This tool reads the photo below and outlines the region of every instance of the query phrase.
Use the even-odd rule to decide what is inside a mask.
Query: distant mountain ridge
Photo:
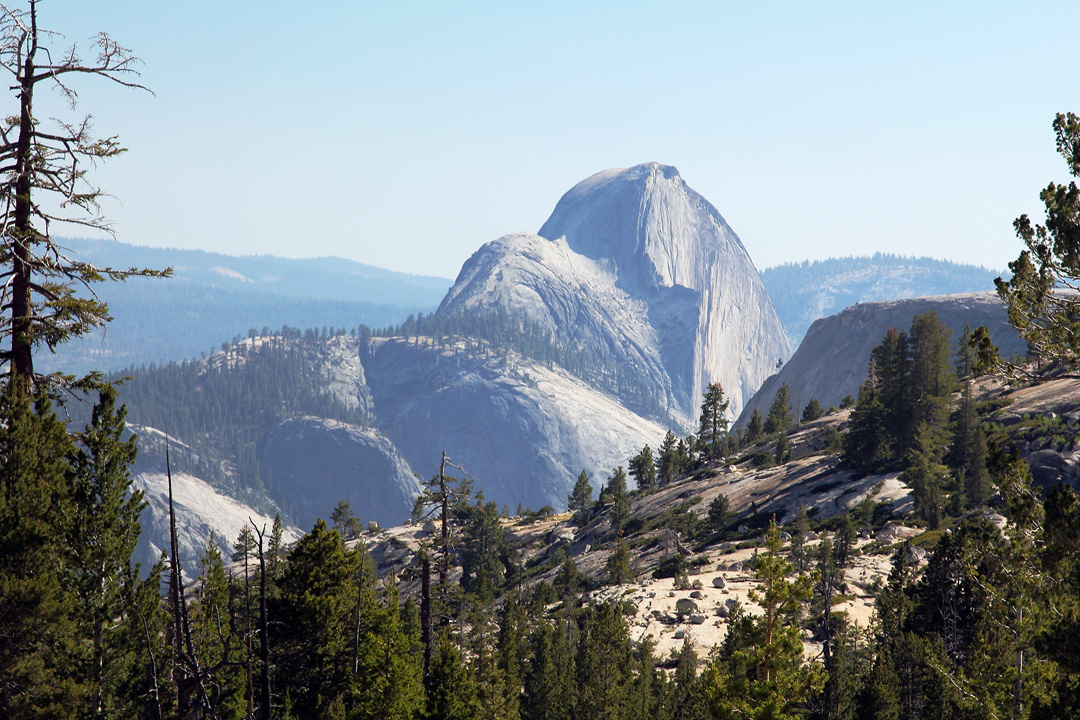
[[[270,256],[233,256],[203,251],[150,248],[101,239],[63,239],[75,258],[100,266],[174,268],[172,279],[133,279],[123,283],[105,283],[94,288],[107,304],[114,319],[105,332],[95,333],[60,347],[56,356],[41,356],[42,368],[78,373],[94,370],[114,371],[134,366],[188,359],[218,350],[222,342],[265,329],[329,327],[385,326],[403,322],[409,315],[434,310],[451,284],[448,279],[395,272],[339,258],[288,259]]]
[[[783,324],[792,348],[797,348],[812,323],[817,319],[829,316],[855,304],[993,290],[993,280],[1003,273],[983,267],[924,257],[910,257],[880,253],[869,256],[855,256],[785,264],[762,270],[760,274]]]

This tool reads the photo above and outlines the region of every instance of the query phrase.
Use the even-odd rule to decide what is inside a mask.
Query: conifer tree
[[[360,519],[357,518],[350,505],[350,503],[343,499],[339,499],[339,502],[332,512],[331,517],[332,526],[344,540],[351,540],[357,538],[361,534],[362,526]]]
[[[274,652],[277,675],[274,685],[280,695],[290,694],[298,720],[315,719],[326,715],[336,698],[348,704],[353,700],[354,684],[352,666],[359,558],[356,552],[346,550],[338,533],[319,520],[310,532],[297,542],[279,582],[280,595],[274,602],[273,617],[290,619],[275,634]]]
[[[42,396],[33,404],[22,384],[8,382],[0,390],[0,455],[0,717],[23,718],[64,717],[78,705],[85,689],[73,674],[70,661],[78,635],[72,619],[72,596],[63,585],[63,518],[71,513],[72,498],[66,476],[71,443],[65,429],[53,413],[48,399]]]
[[[804,408],[801,417],[801,422],[811,422],[818,419],[824,415],[824,412],[819,402],[816,398],[812,398]]]
[[[606,570],[608,577],[610,583],[615,585],[627,583],[632,579],[632,573],[630,563],[630,553],[629,548],[622,536],[620,535],[616,542],[615,548],[610,556],[606,565]]]
[[[65,523],[66,571],[65,583],[74,593],[76,618],[84,643],[76,661],[79,673],[89,684],[88,713],[91,718],[132,711],[138,706],[136,698],[125,696],[124,689],[132,676],[139,677],[140,658],[145,658],[145,648],[127,620],[139,591],[138,570],[130,565],[140,532],[139,516],[145,506],[142,492],[132,488],[128,470],[137,453],[134,435],[123,441],[125,408],[116,406],[116,390],[107,384],[101,388],[89,425],[75,436],[76,444],[71,459],[71,509]]]
[[[605,489],[607,497],[612,504],[610,512],[610,524],[613,531],[617,533],[622,532],[630,518],[631,501],[627,489],[627,476],[621,465],[612,470],[612,474]]]
[[[746,426],[745,439],[746,444],[755,442],[761,438],[764,432],[764,421],[758,409],[754,408],[748,421]]]
[[[673,482],[686,471],[689,460],[686,450],[684,441],[676,437],[673,431],[668,430],[661,445],[658,468],[658,481],[662,486]]]
[[[766,434],[785,433],[790,429],[793,423],[793,412],[791,406],[789,387],[784,383],[775,395],[764,423],[763,429]]]
[[[729,421],[725,415],[729,406],[729,401],[725,399],[722,387],[719,382],[711,382],[703,393],[699,423],[698,443],[705,461],[712,461],[720,458],[723,454],[722,438],[727,429]]]
[[[475,679],[448,635],[444,633],[438,642],[431,666],[426,706],[426,717],[430,720],[473,720],[480,716],[481,710]]]
[[[802,603],[811,597],[812,578],[803,574],[793,581],[786,580],[793,568],[781,555],[782,544],[779,531],[773,519],[766,536],[766,553],[759,555],[754,570],[761,583],[761,588],[750,592],[750,599],[761,608],[763,614],[752,622],[752,638],[747,647],[732,652],[729,662],[720,664],[710,703],[714,716],[718,718],[746,718],[780,720],[797,717],[804,703],[822,687],[824,677],[819,668],[802,663],[802,640],[795,618]]]
[[[579,475],[572,491],[568,496],[568,509],[575,512],[581,511],[587,508],[591,504],[592,500],[593,489],[590,483],[590,477],[584,468]]]
[[[641,451],[629,461],[629,474],[635,478],[638,490],[647,490],[653,488],[656,484],[657,473],[652,451],[647,443]]]
[[[631,654],[628,629],[618,606],[609,602],[590,607],[581,619],[581,632],[577,650],[577,663],[578,693],[575,716],[603,720],[617,720],[623,717],[623,712],[628,700],[627,688],[631,663]]]
[[[569,720],[575,699],[574,661],[566,634],[561,627],[542,622],[532,631],[529,642],[531,657],[525,669],[521,707],[522,720]]]

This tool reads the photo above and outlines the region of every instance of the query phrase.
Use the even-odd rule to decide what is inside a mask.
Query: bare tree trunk
[[[252,524],[258,536],[258,547],[260,571],[260,657],[262,665],[260,683],[260,709],[259,716],[260,720],[271,720],[272,715],[271,706],[271,690],[269,644],[267,608],[266,571],[264,551],[264,532]]]

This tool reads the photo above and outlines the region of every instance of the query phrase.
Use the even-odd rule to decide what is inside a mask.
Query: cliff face
[[[374,520],[383,525],[399,524],[408,518],[419,487],[411,468],[391,441],[374,429],[315,417],[301,417],[281,422],[263,436],[258,453],[260,466],[270,468],[272,479],[290,517],[304,529],[310,529],[320,516],[328,521],[330,513],[341,499],[348,501],[354,513],[363,521]]]
[[[731,402],[730,412],[736,416],[779,359],[787,358],[790,350],[784,331],[745,248],[717,210],[683,181],[675,168],[652,163],[623,170],[608,170],[582,181],[563,196],[538,236],[510,235],[485,246],[466,264],[438,312],[453,313],[493,304],[546,326],[562,345],[600,349],[635,372],[642,382],[664,391],[667,414],[687,428],[693,425],[706,383],[719,380]]]
[[[994,292],[984,292],[857,304],[839,313],[814,322],[794,355],[777,374],[769,378],[743,410],[738,422],[744,425],[755,408],[765,417],[777,390],[786,382],[798,417],[808,400],[816,398],[823,408],[838,404],[845,395],[857,396],[860,384],[865,380],[871,350],[880,344],[889,329],[907,330],[916,314],[935,310],[944,325],[952,331],[954,343],[961,337],[966,323],[973,329],[982,325],[987,327],[995,344],[1004,357],[1026,352],[1026,344],[1008,322],[1004,307]]]
[[[378,426],[425,479],[437,472],[442,451],[477,480],[475,490],[482,490],[486,499],[514,510],[518,503],[536,509],[548,505],[561,509],[579,471],[587,469],[597,489],[614,466],[621,465],[647,443],[656,444],[666,430],[658,424],[635,414],[609,395],[602,393],[562,370],[531,362],[512,353],[503,355],[467,353],[457,347],[436,346],[422,338],[419,344],[397,338],[376,340],[365,360],[375,401]]]

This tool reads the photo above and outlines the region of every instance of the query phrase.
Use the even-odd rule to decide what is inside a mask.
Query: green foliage
[[[758,441],[762,436],[764,432],[764,421],[758,409],[754,408],[747,423],[744,438],[746,443],[752,443]]]
[[[774,396],[769,412],[764,422],[763,429],[765,434],[784,433],[793,426],[793,412],[791,407],[790,392],[785,382]]]
[[[631,503],[626,484],[627,478],[623,468],[619,466],[613,470],[605,491],[607,497],[612,504],[609,514],[611,529],[617,533],[624,529],[630,517]]]
[[[804,408],[801,417],[801,422],[811,422],[818,419],[824,415],[824,411],[822,409],[820,404],[816,398],[812,398]]]
[[[722,387],[719,382],[711,382],[704,392],[699,420],[698,444],[704,460],[709,461],[715,460],[723,456],[723,447],[722,440],[728,426],[728,420],[725,414],[729,405],[729,401],[725,399]]]
[[[568,496],[568,509],[575,512],[584,510],[591,504],[592,500],[593,489],[590,482],[590,477],[584,468],[579,475],[572,491]]]
[[[731,515],[728,498],[723,493],[719,493],[711,502],[708,509],[707,516],[710,528],[715,531],[720,532],[724,531],[731,522]]]
[[[360,519],[356,517],[351,508],[350,503],[343,499],[340,499],[337,506],[331,513],[331,520],[333,527],[343,539],[348,540],[356,539],[362,533],[362,524]]]
[[[620,536],[616,541],[615,548],[609,557],[605,567],[609,582],[616,585],[630,582],[633,578],[630,559],[630,551],[624,539]]]
[[[802,642],[796,618],[802,603],[811,597],[812,578],[802,574],[793,581],[786,580],[793,568],[781,555],[782,546],[779,530],[773,520],[766,537],[766,553],[759,555],[753,571],[761,582],[760,589],[750,591],[750,599],[761,608],[762,614],[752,621],[741,640],[736,630],[715,667],[710,703],[714,718],[798,718],[801,706],[823,686],[824,675],[817,666],[802,663]]]
[[[944,446],[949,409],[955,379],[950,362],[950,333],[931,310],[913,317],[910,334],[892,329],[871,353],[867,381],[862,385],[851,417],[849,434],[844,438],[842,464],[864,473],[910,465],[919,433],[919,451],[940,458]]]
[[[478,502],[470,510],[461,547],[462,574],[461,585],[467,591],[475,594],[483,601],[493,600],[496,591],[503,583],[507,567],[511,566],[510,553],[496,504],[492,502],[485,504]]]
[[[638,490],[648,490],[656,486],[657,473],[652,451],[647,443],[641,450],[642,451],[629,460],[629,475],[635,478]]]
[[[684,473],[689,463],[689,459],[683,442],[677,438],[672,431],[668,430],[660,448],[658,475],[658,481],[662,486],[671,483]]]
[[[1027,342],[1033,353],[1042,359],[1057,362],[1069,373],[1074,373],[1080,352],[1080,324],[1077,319],[1080,301],[1062,291],[1075,290],[1080,279],[1080,190],[1072,180],[1067,185],[1051,182],[1040,193],[1046,219],[1045,224],[1033,224],[1026,213],[1013,221],[1014,230],[1027,248],[1008,266],[1012,274],[1008,282],[999,277],[995,282],[998,293],[1007,308],[1010,322]],[[1053,124],[1057,151],[1065,160],[1071,177],[1080,176],[1080,118],[1071,113],[1056,115]],[[1018,368],[998,362],[994,369],[1016,375]]]

